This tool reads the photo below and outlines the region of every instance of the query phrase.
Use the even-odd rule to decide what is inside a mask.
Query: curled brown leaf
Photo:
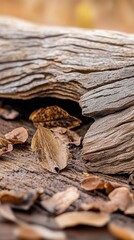
[[[26,129],[23,127],[18,127],[20,128],[16,128],[14,129],[10,132],[6,134],[5,133],[5,138],[14,144],[21,144],[25,142],[26,142],[26,141],[28,138],[28,133],[27,129]]]
[[[118,209],[122,210],[120,211],[125,211],[128,207],[133,201],[133,195],[129,190],[129,189],[125,187],[122,187],[118,188],[112,191],[109,195],[110,196],[108,196],[112,203],[114,203],[117,207],[118,205]]]
[[[104,190],[105,190],[107,194],[111,193],[114,189],[121,187],[123,187],[123,186],[129,189],[128,185],[124,184],[122,184],[122,185],[116,182],[110,181],[105,180],[105,179],[100,177],[93,174],[84,173],[83,176],[84,177],[81,183],[81,187],[85,190],[90,191],[99,189]]]
[[[55,194],[50,198],[46,200],[41,201],[41,205],[50,212],[53,213],[60,214],[66,210],[72,203],[78,199],[80,194],[79,193],[78,189],[75,187],[68,187],[70,188],[66,188],[68,189],[62,192],[59,192]]]
[[[31,145],[32,151],[36,153],[42,167],[43,168],[51,172],[57,173],[59,171],[63,169],[67,166],[69,157],[69,152],[67,146],[59,139],[55,137],[51,130],[43,127],[39,125],[37,130],[33,137]]]
[[[41,108],[37,110],[36,110],[30,115],[29,119],[33,122],[35,126],[38,126],[38,124],[42,125],[42,126],[50,128],[55,127],[64,127],[70,129],[75,127],[80,126],[81,122],[81,120],[80,120],[75,117],[70,115],[64,110],[58,106],[54,105],[56,106],[45,107],[47,108]]]
[[[5,139],[6,138],[0,137],[0,156],[7,153],[12,151],[13,150],[13,146],[12,143]]]

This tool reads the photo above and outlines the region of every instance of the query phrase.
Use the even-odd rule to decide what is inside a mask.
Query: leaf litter
[[[58,229],[62,229],[79,225],[85,225],[97,227],[101,227],[108,225],[109,230],[113,235],[122,239],[134,239],[132,227],[126,226],[122,227],[121,223],[116,223],[111,219],[113,212],[120,211],[124,214],[133,215],[134,213],[134,195],[131,189],[128,185],[106,180],[101,177],[91,174],[85,173],[83,175],[83,179],[81,183],[81,189],[88,192],[88,197],[86,200],[78,201],[77,207],[78,205],[77,211],[67,212],[71,204],[75,203],[80,197],[80,192],[76,187],[70,186],[66,190],[55,193],[50,198],[46,198],[44,189],[38,189],[32,190],[24,194],[21,194],[12,190],[0,190],[0,217],[16,223],[17,227],[15,234],[20,238],[27,239],[66,239],[66,233]],[[29,118],[37,128],[32,140],[31,146],[32,150],[36,155],[42,168],[51,172],[56,173],[65,168],[69,162],[70,154],[67,144],[73,144],[78,147],[81,143],[81,139],[76,132],[69,130],[81,125],[81,121],[78,119],[70,115],[64,110],[57,106],[52,106],[46,108],[38,109],[31,114]],[[46,210],[48,215],[50,213],[59,216],[53,217],[58,230],[57,231],[47,228],[37,224],[28,224],[23,221],[18,219],[14,214],[14,210],[28,212],[34,207],[40,206]],[[28,133],[24,126],[13,130],[0,138],[0,156],[13,150],[13,144],[21,144],[28,140]],[[95,193],[99,193],[103,192],[102,196]],[[16,115],[12,115],[12,119],[14,119]],[[94,195],[90,194],[90,191],[96,194]],[[46,216],[46,211],[43,215]],[[9,120],[11,117],[9,114]],[[2,112],[1,110],[0,117]]]

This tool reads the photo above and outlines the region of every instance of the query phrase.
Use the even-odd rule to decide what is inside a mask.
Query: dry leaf
[[[99,177],[92,174],[84,174],[84,178],[82,182],[81,183],[81,187],[85,190],[90,191],[98,189],[104,189],[104,180]]]
[[[105,225],[109,222],[110,218],[110,215],[106,213],[94,212],[68,212],[63,214],[62,214],[56,217],[55,220],[59,227],[61,228],[72,227],[78,225],[88,225],[97,227],[101,227]]]
[[[125,211],[125,214],[130,215],[134,215],[134,200],[127,208]]]
[[[18,127],[20,128],[16,128],[10,132],[6,134],[5,133],[5,138],[14,144],[21,144],[25,142],[26,142],[26,141],[28,138],[28,131],[23,127]]]
[[[132,173],[129,177],[129,184],[130,184],[134,185],[134,173]]]
[[[0,156],[7,153],[12,151],[13,150],[13,146],[11,142],[10,142],[4,138],[0,137]]]
[[[70,129],[75,127],[80,126],[81,122],[81,120],[80,120],[75,117],[70,115],[64,110],[58,106],[52,106],[45,108],[41,108],[37,110],[36,110],[31,114],[29,118],[36,126],[38,126],[39,122],[42,126],[50,128],[55,127],[64,127]]]
[[[133,201],[133,195],[129,190],[129,189],[125,187],[122,187],[118,188],[112,191],[108,196],[111,201],[118,206],[118,209],[122,210],[120,211],[125,211],[128,207]]]
[[[81,143],[81,138],[77,133],[66,128],[58,127],[54,128],[51,129],[55,136],[59,138],[64,142],[67,144],[73,144],[77,146],[79,146]]]
[[[53,133],[48,129],[41,126],[39,126],[36,132],[33,137],[31,145],[32,151],[36,152],[38,154],[38,158],[42,167],[47,170],[51,172],[57,173],[59,170],[64,169],[67,165],[69,157],[69,152],[66,146],[60,139],[56,138],[55,137]]]
[[[20,204],[14,205],[16,204],[12,205],[13,209],[21,210],[26,211],[30,210],[30,209],[34,204],[39,197],[40,199],[40,196],[44,193],[44,189],[40,188],[41,189],[37,189],[31,190],[23,196],[23,200]]]
[[[15,190],[1,190],[0,193],[0,201],[3,203],[7,203],[18,204],[22,203],[23,199],[23,195],[14,191]]]
[[[34,240],[48,239],[55,240],[65,240],[66,238],[66,236],[64,232],[62,231],[57,231],[51,230],[45,227],[37,225],[23,224],[23,225],[21,224],[15,231],[15,235],[17,236],[17,240],[19,237],[19,239]]]
[[[83,203],[80,205],[80,209],[85,210],[83,211],[94,210],[98,210],[103,212],[112,213],[118,210],[118,208],[115,204],[110,201],[105,200],[99,197],[95,197],[89,196],[85,203]]]
[[[108,194],[114,190],[115,188],[124,187],[128,188],[129,189],[128,185],[124,184],[122,185],[118,183],[110,181],[108,181],[98,176],[91,174],[85,173],[83,174],[84,178],[81,183],[81,187],[85,190],[90,191],[99,189],[103,190],[103,188],[106,192]]]
[[[65,211],[74,201],[78,199],[80,194],[79,193],[78,189],[75,187],[69,187],[68,189],[62,192],[59,192],[53,195],[50,199],[41,201],[41,205],[50,212],[53,213],[59,214]]]
[[[116,237],[117,239],[124,240],[134,240],[134,228],[127,225],[126,226],[126,222],[125,224],[121,224],[117,221],[115,222],[110,222],[108,226],[108,228],[112,235]]]
[[[8,220],[12,222],[16,222],[17,220],[11,209],[9,205],[5,204],[1,204],[3,205],[0,205],[0,216],[6,220]]]
[[[0,117],[1,117],[7,120],[12,120],[19,116],[19,113],[16,111],[12,109],[10,109],[0,108]]]

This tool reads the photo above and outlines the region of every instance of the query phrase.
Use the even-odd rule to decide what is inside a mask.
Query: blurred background
[[[0,15],[16,16],[20,18],[32,21],[37,23],[50,25],[69,26],[73,26],[85,28],[89,28],[108,29],[124,31],[134,33],[134,0],[0,0]]]

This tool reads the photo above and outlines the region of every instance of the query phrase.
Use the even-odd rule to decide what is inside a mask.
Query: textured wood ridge
[[[110,173],[121,172],[131,172],[134,168],[134,155],[133,151],[134,129],[133,109],[134,103],[134,35],[130,35],[116,32],[104,31],[90,31],[77,29],[59,28],[51,28],[33,25],[16,20],[0,18],[0,97],[20,99],[28,99],[36,97],[46,97],[46,96],[72,100],[80,103],[82,109],[83,115],[91,116],[97,119],[87,133],[83,143],[83,154],[84,158],[89,160],[92,169]],[[110,169],[110,162],[114,163]],[[104,114],[109,116],[103,118]],[[113,167],[114,164],[120,167]]]

